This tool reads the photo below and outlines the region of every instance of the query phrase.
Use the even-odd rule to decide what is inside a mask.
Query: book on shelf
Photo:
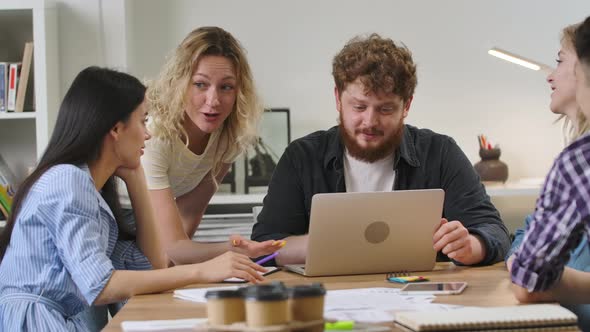
[[[24,109],[25,99],[31,68],[33,52],[33,42],[27,42],[24,49],[22,58],[20,74],[18,79],[18,83],[16,95],[15,106],[15,112],[23,112]]]
[[[0,62],[0,112],[22,112],[26,109],[34,109],[33,81],[30,77],[33,70],[33,42],[26,42],[24,48],[21,62]],[[29,92],[27,95],[27,89]]]
[[[15,175],[9,167],[4,158],[0,154],[0,206],[3,215],[7,218],[11,210],[12,201],[15,194],[16,193],[17,179]]]
[[[15,174],[10,168],[1,154],[0,155],[0,184],[16,186],[17,182],[17,178]]]
[[[18,75],[21,67],[20,63],[9,63],[9,71],[7,85],[7,111],[14,111],[16,108],[16,93],[18,81]]]
[[[0,220],[8,220],[9,212],[6,210],[2,204],[0,204]]]
[[[533,304],[529,305],[523,305],[499,307],[465,307],[448,311],[428,312],[399,312],[394,315],[396,323],[413,331],[515,331],[538,331],[577,330],[577,316],[566,308],[556,304]]]
[[[7,110],[7,84],[6,86],[8,75],[8,63],[4,62],[0,62],[0,112],[6,112]]]
[[[7,192],[7,188],[4,187],[4,185],[0,184],[0,211],[6,220],[7,218],[8,220],[8,216],[11,212],[12,198]]]

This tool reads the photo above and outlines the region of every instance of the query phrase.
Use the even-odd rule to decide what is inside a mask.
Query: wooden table
[[[451,263],[438,263],[432,272],[423,272],[418,274],[429,277],[431,281],[468,281],[468,286],[462,294],[458,295],[437,296],[435,303],[455,304],[471,306],[497,306],[514,305],[518,303],[511,292],[509,275],[503,263],[485,267],[462,267],[456,266]],[[104,331],[122,331],[120,325],[122,321],[131,320],[149,320],[172,319],[195,318],[206,317],[206,308],[205,304],[176,299],[169,292],[160,294],[133,296],[125,306],[109,323]],[[391,287],[398,288],[402,285],[386,282],[384,274],[308,278],[289,272],[281,271],[268,276],[266,280],[281,280],[288,286],[321,281],[328,290],[375,287]],[[199,284],[189,287],[219,287],[221,284]]]

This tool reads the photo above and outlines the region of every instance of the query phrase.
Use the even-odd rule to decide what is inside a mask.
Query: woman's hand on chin
[[[116,169],[114,175],[117,176],[127,183],[130,181],[139,177],[145,177],[143,168],[140,163],[138,166],[139,167],[131,168],[121,166]]]

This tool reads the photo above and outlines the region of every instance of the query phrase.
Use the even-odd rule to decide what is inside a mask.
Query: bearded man
[[[441,223],[433,236],[433,245],[439,261],[450,260],[461,265],[486,265],[502,261],[510,245],[508,232],[468,159],[451,137],[404,124],[404,120],[408,115],[417,83],[416,68],[408,49],[376,34],[365,37],[356,37],[349,41],[333,60],[334,91],[340,124],[328,130],[315,132],[292,142],[286,149],[273,174],[263,208],[253,228],[252,239],[257,241],[286,239],[287,244],[272,264],[280,265],[305,263],[312,196],[317,193],[348,192],[365,192],[441,188],[446,192]]]

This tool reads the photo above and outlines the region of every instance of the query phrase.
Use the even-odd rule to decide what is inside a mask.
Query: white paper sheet
[[[369,323],[377,323],[392,322],[395,317],[390,313],[385,311],[377,310],[347,310],[343,311],[329,311],[324,313],[324,318],[328,320],[343,321],[347,321],[351,320],[356,322]]]
[[[121,326],[122,330],[126,332],[130,332],[157,331],[193,331],[196,326],[205,324],[207,321],[206,317],[201,319],[188,319],[166,320],[159,320],[137,321],[122,321]]]
[[[328,291],[326,297],[324,307],[325,311],[340,310],[385,310],[398,309],[415,305],[426,304],[432,302],[436,297],[432,295],[400,295],[399,289],[393,288],[384,288],[371,288],[353,289]]]
[[[431,303],[424,303],[422,304],[402,304],[397,308],[390,310],[338,310],[326,311],[324,315],[325,319],[332,320],[352,320],[363,323],[383,323],[392,322],[395,318],[395,313],[403,311],[449,311],[457,308],[461,308],[463,306]]]
[[[401,310],[415,310],[433,301],[436,297],[432,295],[400,295],[399,289],[393,288],[365,288],[361,289],[333,290],[327,292],[324,308],[325,312],[334,311],[378,310],[382,311]],[[174,297],[195,302],[206,303],[205,295],[208,290],[233,290],[238,288],[238,286],[229,286],[227,287],[199,288],[189,289],[180,289],[174,291]]]
[[[238,286],[229,286],[225,287],[220,287],[202,288],[182,289],[178,289],[174,291],[173,296],[180,299],[192,301],[192,302],[205,303],[207,302],[205,296],[206,292],[210,290],[233,290],[238,289]]]

